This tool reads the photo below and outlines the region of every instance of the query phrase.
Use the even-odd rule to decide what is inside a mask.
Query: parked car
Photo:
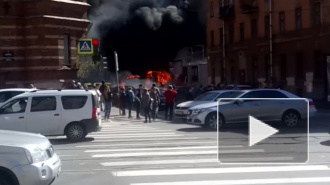
[[[207,92],[199,96],[192,101],[189,101],[178,104],[175,108],[174,112],[176,117],[179,118],[185,118],[186,120],[188,113],[188,109],[197,105],[199,105],[212,102],[218,102],[216,101],[220,98],[232,97],[232,94],[234,94],[238,92],[239,91],[233,90],[216,90],[218,91],[213,91]]]
[[[5,102],[4,104],[0,109],[0,129],[6,130],[23,131],[42,134],[48,136],[57,136],[66,135],[69,140],[74,141],[81,141],[89,133],[98,131],[101,126],[101,114],[95,91],[77,90],[64,90],[60,91],[54,90],[47,90],[43,91],[39,91],[26,93],[17,96]]]
[[[2,106],[4,102],[5,102],[9,99],[13,97],[23,93],[33,91],[37,89],[20,88],[12,88],[10,89],[0,89],[0,107]]]
[[[51,144],[47,138],[39,134],[26,133],[22,132],[0,130],[0,185],[48,185],[55,181],[55,180],[59,175],[61,171],[61,160],[55,152]]]
[[[198,124],[213,129],[217,129],[217,116],[219,120],[219,126],[226,124],[244,122],[248,122],[249,114],[256,113],[258,119],[265,121],[279,121],[288,127],[294,127],[298,126],[301,120],[307,117],[306,102],[302,101],[268,100],[243,100],[238,98],[246,98],[244,99],[254,98],[301,98],[291,93],[283,90],[273,89],[258,89],[256,90],[246,90],[234,100],[221,101],[219,104],[219,114],[217,114],[217,103],[212,107],[204,107],[198,106],[190,108],[188,112],[188,123]],[[309,117],[313,117],[317,111],[311,99],[309,99]]]

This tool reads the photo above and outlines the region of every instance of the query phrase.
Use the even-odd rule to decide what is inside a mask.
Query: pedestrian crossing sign
[[[79,40],[77,49],[78,51],[78,55],[93,55],[94,51],[93,45],[92,43],[93,39],[89,38],[87,39],[83,39]]]

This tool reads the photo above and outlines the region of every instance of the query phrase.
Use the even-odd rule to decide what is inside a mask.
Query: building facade
[[[261,84],[272,84],[273,87],[279,87],[290,91],[301,96],[322,100],[327,98],[328,94],[327,62],[326,58],[330,53],[330,1],[326,0],[214,0],[208,0],[207,33],[208,37],[208,59],[209,81],[214,83]]]
[[[77,69],[76,64],[77,58],[77,41],[87,33],[90,23],[87,17],[87,10],[89,6],[85,0],[74,1],[70,0],[0,0],[0,88],[13,87],[23,87],[32,82],[38,88],[59,88],[62,82],[77,78]]]

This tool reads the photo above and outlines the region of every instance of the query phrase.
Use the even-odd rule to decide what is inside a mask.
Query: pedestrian
[[[83,91],[84,88],[80,82],[77,82],[77,89],[82,89]],[[103,92],[102,90],[101,92]]]
[[[97,84],[96,86],[93,82],[92,87],[92,91],[93,89],[96,93],[98,100],[99,104],[100,103],[102,94],[99,90],[99,88]]]
[[[133,87],[129,87],[127,93],[128,102],[127,100],[128,105],[128,110],[129,110],[128,114],[128,118],[133,118],[131,115],[131,111],[132,111],[135,100],[135,96],[133,91],[132,88]]]
[[[102,94],[103,94],[104,98],[105,108],[104,113],[105,111],[105,115],[104,117],[105,121],[110,121],[111,123],[110,116],[112,105],[113,94],[112,94],[109,86],[104,86],[104,90]]]
[[[135,98],[136,114],[136,119],[141,119],[140,117],[141,103],[143,88],[144,88],[142,84],[140,84],[139,87],[140,88],[136,91]]]
[[[151,117],[150,112],[152,100],[148,91],[145,87],[143,90],[141,102],[141,105],[144,111],[145,117],[145,122],[143,123],[148,123],[148,119],[149,119],[149,123],[151,123]]]
[[[121,111],[121,115],[125,116],[126,114],[125,107],[126,109],[126,100],[127,102],[125,88],[126,87],[122,86],[120,87],[119,98],[119,106]]]
[[[159,109],[160,97],[159,93],[158,93],[156,88],[152,88],[150,93],[150,97],[151,97],[153,101],[151,109],[151,115],[154,121],[157,117],[158,111]]]
[[[31,89],[36,89],[36,88],[32,82],[29,86]]]
[[[77,89],[77,86],[75,80],[72,80],[70,86],[69,84],[69,89]]]
[[[194,87],[191,87],[187,93],[186,94],[186,101],[190,101],[194,99],[193,98]]]
[[[101,98],[101,104],[100,105],[101,111],[104,111],[104,103],[105,105],[104,95],[102,95]],[[106,85],[105,86],[105,81],[103,80],[101,85],[99,89],[100,92],[104,92]]]
[[[194,98],[196,98],[205,92],[204,91],[203,85],[200,85],[199,88],[196,89],[194,94]]]
[[[169,84],[168,89],[164,94],[166,103],[165,110],[165,120],[167,120],[168,118],[168,114],[169,112],[169,120],[172,120],[173,118],[173,109],[177,94],[177,91],[174,90],[172,85],[170,85]]]

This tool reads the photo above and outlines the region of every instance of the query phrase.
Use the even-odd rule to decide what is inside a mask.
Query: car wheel
[[[300,121],[300,114],[296,111],[291,110],[286,112],[285,112],[282,117],[282,124],[287,127],[297,127],[299,125]]]
[[[1,175],[0,176],[0,185],[12,185],[13,183],[7,178]]]
[[[209,114],[206,118],[205,122],[205,126],[208,128],[212,129],[213,130],[217,130],[218,123],[217,122],[217,113],[214,112],[214,113]],[[222,115],[220,113],[218,119],[219,124],[219,128],[223,125],[224,121],[224,119]]]
[[[68,140],[75,142],[83,140],[86,137],[87,133],[85,127],[83,125],[76,123],[72,124],[70,124],[66,129],[66,135]]]

